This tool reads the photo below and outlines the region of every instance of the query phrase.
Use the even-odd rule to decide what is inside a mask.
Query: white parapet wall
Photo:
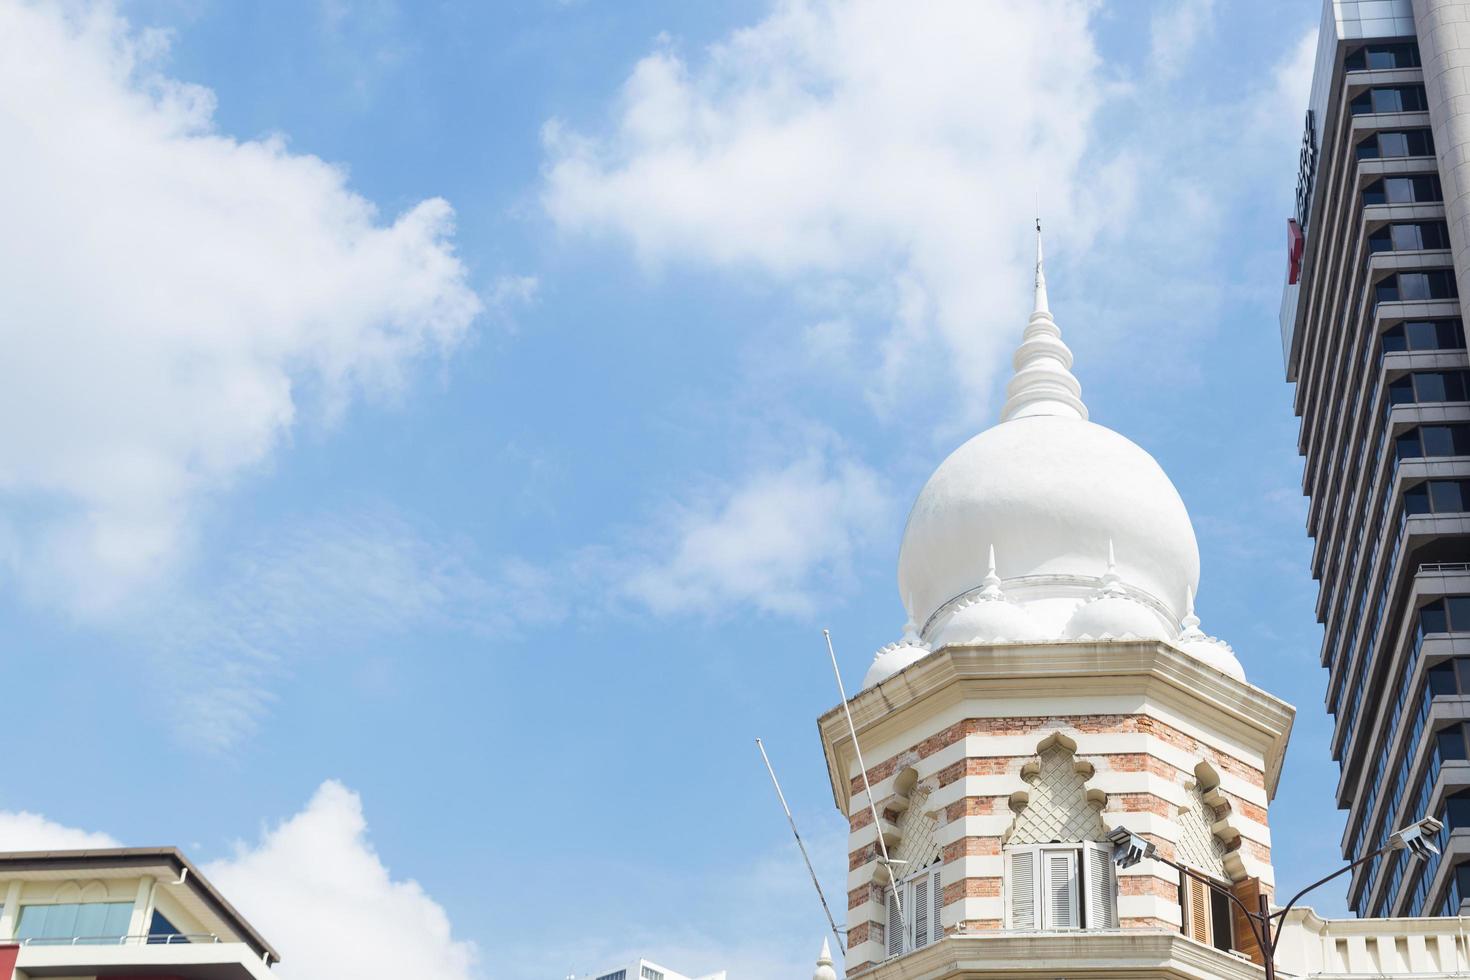
[[[1309,908],[1291,910],[1283,923],[1276,959],[1279,973],[1299,977],[1464,977],[1470,974],[1470,917],[1442,917],[1324,920]]]

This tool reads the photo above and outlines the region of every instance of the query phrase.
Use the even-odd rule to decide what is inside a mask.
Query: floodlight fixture
[[[1109,833],[1106,838],[1113,846],[1113,860],[1118,869],[1125,869],[1133,866],[1146,858],[1156,857],[1156,846],[1149,840],[1124,828],[1120,827]]]
[[[1433,838],[1439,833],[1443,826],[1442,822],[1433,817],[1426,817],[1397,831],[1391,837],[1391,846],[1395,849],[1408,849],[1413,857],[1426,858],[1432,854],[1439,854],[1439,849]]]

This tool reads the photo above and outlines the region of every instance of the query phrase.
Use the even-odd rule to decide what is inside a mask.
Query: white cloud
[[[443,980],[466,980],[479,956],[473,943],[455,938],[447,912],[413,880],[394,879],[370,842],[360,796],[335,780],[321,785],[303,811],[263,833],[258,843],[238,843],[230,857],[205,864],[204,872],[229,900],[280,952],[284,960],[272,971],[284,978],[311,980],[398,980],[423,975]],[[120,847],[109,835],[66,827],[31,813],[0,810],[0,851]]]
[[[208,864],[204,873],[280,951],[284,961],[275,969],[282,977],[308,980],[394,980],[418,976],[457,980],[470,977],[478,953],[472,943],[454,938],[448,914],[413,880],[395,880],[370,843],[360,797],[337,781],[324,782],[303,811],[266,832],[258,843],[238,845],[233,857]]]
[[[377,510],[317,518],[274,527],[263,540],[237,548],[217,582],[190,584],[195,591],[159,597],[143,617],[124,626],[159,660],[158,669],[174,679],[167,695],[175,726],[194,746],[223,751],[250,734],[273,702],[276,681],[302,659],[354,653],[365,645],[413,629],[443,628],[504,637],[522,624],[548,621],[557,617],[546,575],[523,562],[503,561],[482,574],[463,544],[416,526],[392,511]]]
[[[956,396],[972,414],[988,400],[990,373],[1023,324],[1035,190],[1049,218],[1085,238],[1087,220],[1119,192],[1111,170],[1080,171],[1095,113],[1109,88],[1089,32],[1090,3],[1074,0],[981,4],[960,0],[919,4],[787,0],[755,26],[737,31],[693,60],[668,43],[638,62],[623,86],[609,133],[589,136],[553,119],[544,128],[547,163],[543,200],[548,213],[563,230],[625,239],[648,267],[688,261],[759,270],[786,281],[830,277],[852,291],[884,296],[879,315],[865,317],[873,334],[870,396],[881,411],[919,384],[931,397]]]
[[[1159,77],[1167,79],[1176,76],[1188,61],[1202,35],[1210,27],[1213,15],[1214,0],[1167,0],[1155,12],[1150,23],[1150,63]]]
[[[659,614],[692,612],[717,615],[741,604],[774,614],[806,615],[817,605],[820,589],[844,586],[852,576],[852,558],[866,536],[866,529],[889,519],[889,497],[879,476],[862,464],[830,452],[814,451],[784,467],[758,470],[736,484],[717,488],[698,501],[678,504],[664,526],[653,526],[647,534],[662,543],[627,569],[624,592]]]
[[[108,835],[71,828],[51,821],[40,815],[25,811],[0,811],[0,851],[66,850],[116,847],[121,845]]]
[[[105,608],[166,569],[186,550],[201,502],[267,462],[304,415],[334,419],[357,397],[399,390],[416,359],[454,346],[482,307],[450,245],[453,212],[443,199],[425,200],[384,223],[371,203],[348,188],[344,170],[289,148],[282,137],[240,142],[212,128],[213,92],[162,74],[165,35],[135,30],[105,5],[6,2],[0,2],[0,144],[5,147],[6,178],[0,188],[0,438],[0,558],[32,591],[89,608]]]

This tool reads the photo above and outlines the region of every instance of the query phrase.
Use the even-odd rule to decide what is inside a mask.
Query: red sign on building
[[[15,966],[18,958],[19,944],[0,944],[0,980],[13,980]]]
[[[1304,235],[1301,227],[1295,218],[1288,219],[1288,284],[1295,284],[1299,281],[1304,248]]]

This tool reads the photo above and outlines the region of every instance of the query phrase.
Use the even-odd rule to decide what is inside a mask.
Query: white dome
[[[936,649],[948,645],[992,644],[1002,642],[1027,642],[1043,639],[1042,632],[1023,608],[1003,598],[981,597],[961,603],[946,619],[937,624],[937,632],[931,645]]]
[[[1229,644],[1217,638],[1201,634],[1196,638],[1180,637],[1175,643],[1182,651],[1219,671],[1242,681],[1246,680],[1244,669]]]
[[[917,497],[905,530],[899,560],[900,593],[913,620],[924,625],[943,605],[980,587],[986,573],[986,550],[993,545],[1010,597],[1020,599],[1017,587],[1083,585],[1096,588],[1110,540],[1116,545],[1118,575],[1130,588],[1157,601],[1174,624],[1184,617],[1187,592],[1198,586],[1199,549],[1188,514],[1173,484],[1149,453],[1117,433],[1075,415],[1017,416],[970,439],[941,464]]]
[[[1182,630],[1173,643],[1183,652],[1228,675],[1244,681],[1245,673],[1231,646],[1223,640],[1205,634],[1200,628],[1200,621],[1194,611],[1192,591],[1187,597],[1187,612],[1182,624]]]
[[[1170,631],[1154,610],[1119,590],[1115,592],[1106,592],[1078,607],[1064,628],[1063,635],[1068,639],[1130,638],[1168,640]]]
[[[886,645],[879,650],[864,677],[862,688],[867,690],[929,655],[931,649],[920,641],[916,635],[911,632],[907,632],[899,642]]]

